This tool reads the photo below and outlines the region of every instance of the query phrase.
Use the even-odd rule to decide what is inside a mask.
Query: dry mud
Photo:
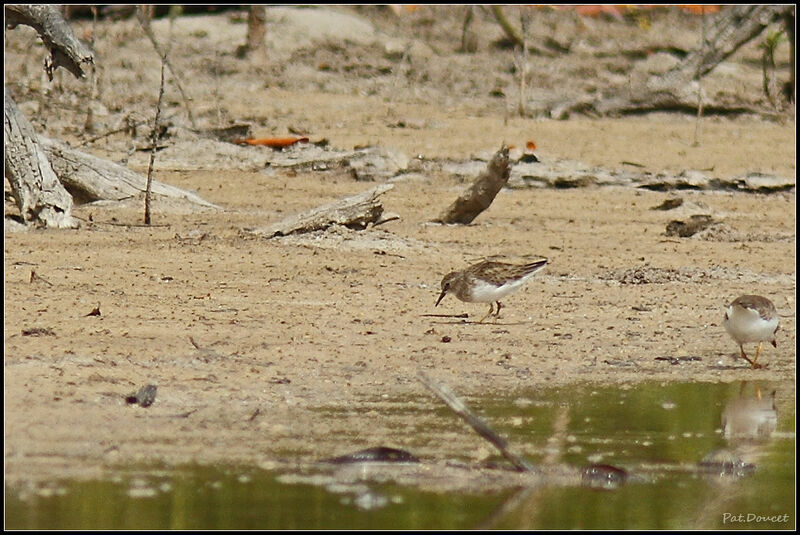
[[[796,207],[795,190],[766,194],[708,189],[661,192],[632,187],[506,188],[471,225],[445,226],[428,223],[470,182],[439,165],[397,175],[382,203],[401,218],[361,232],[345,229],[267,240],[244,231],[375,186],[339,171],[265,171],[271,148],[242,148],[253,161],[187,151],[156,160],[157,180],[193,191],[225,210],[195,213],[156,206],[154,226],[141,226],[141,205],[81,205],[73,211],[83,221],[80,230],[6,233],[4,243],[4,410],[6,482],[95,476],[129,463],[246,462],[268,467],[285,460],[314,460],[373,445],[412,446],[419,457],[443,459],[478,441],[454,419],[449,439],[422,446],[414,435],[420,416],[395,410],[404,406],[441,408],[415,377],[420,368],[468,398],[505,396],[539,387],[587,382],[626,385],[644,381],[775,381],[792,386],[795,375]],[[283,136],[294,130],[343,150],[363,145],[389,148],[419,161],[464,161],[493,153],[504,142],[519,147],[534,139],[540,160],[568,159],[616,170],[631,162],[652,173],[700,170],[724,179],[755,172],[795,178],[794,111],[772,119],[750,115],[702,117],[697,144],[695,117],[663,113],[603,120],[576,116],[565,121],[518,117],[513,52],[492,45],[503,33],[486,12],[476,14],[477,51],[459,54],[461,10],[427,7],[399,18],[380,8],[342,9],[376,32],[374,41],[305,41],[294,25],[270,18],[266,55],[239,60],[233,52],[244,40],[246,26],[235,13],[177,19],[171,56],[191,100],[198,129],[249,121],[258,137]],[[87,84],[60,74],[51,86],[41,76],[42,46],[29,28],[6,31],[6,84],[36,127],[76,145],[133,117],[152,118],[158,85],[158,59],[135,21],[75,21],[80,37],[94,36],[99,68],[93,135],[85,133]],[[588,82],[601,89],[642,67],[635,54],[602,55],[596,50],[643,50],[651,46],[692,48],[700,34],[698,19],[672,12],[653,14],[649,25],[543,11],[541,28],[553,36],[571,35],[572,53],[548,58],[531,56],[529,90],[542,97],[584,91]],[[434,309],[442,275],[488,256],[518,262],[541,256],[550,259],[547,268],[505,301],[500,320],[476,324],[486,307],[448,297]],[[771,297],[782,317],[777,349],[765,346],[766,370],[749,370],[721,325],[723,305],[745,292]],[[758,43],[751,43],[719,69],[729,91],[749,103],[762,101]],[[147,154],[130,148],[146,146],[146,125],[136,137],[125,131],[86,145],[82,149],[146,172]],[[724,223],[729,232],[683,238],[666,236],[666,224],[702,212]],[[170,84],[165,109],[175,131],[190,129],[180,93]],[[158,384],[156,402],[148,408],[125,404],[125,396],[147,384]],[[669,212],[651,209],[678,195],[685,205]],[[779,404],[794,405],[793,387],[777,393]],[[158,19],[155,34],[166,40],[169,23]],[[414,45],[393,53],[391,39]],[[698,357],[673,364],[658,357]],[[778,65],[786,65],[789,52],[781,47]],[[469,319],[430,316],[466,313]]]

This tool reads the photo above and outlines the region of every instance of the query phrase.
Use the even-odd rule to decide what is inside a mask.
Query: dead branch
[[[505,15],[501,5],[492,5],[491,10],[499,24],[504,31],[508,39],[513,43],[515,47],[525,47],[527,51],[538,55],[551,57],[556,55],[555,52],[542,48],[530,43],[526,43],[524,37],[524,28],[522,34],[515,28]],[[528,9],[527,6],[520,6],[520,9]],[[547,45],[551,45],[548,39]],[[563,49],[558,51],[563,53]]]
[[[51,54],[49,61],[45,63],[45,69],[51,82],[53,78],[53,72],[60,66],[65,68],[78,78],[85,77],[84,68],[94,63],[93,53],[76,38],[72,30],[59,11],[53,5],[5,5],[6,26],[11,29],[20,24],[26,25],[35,29]]]
[[[665,78],[687,81],[699,76],[705,75],[730,56],[743,45],[762,33],[766,27],[793,9],[793,5],[735,5],[726,10],[721,11],[714,23],[708,30],[708,41],[699,45],[694,49],[677,65],[666,74]]]
[[[481,436],[487,440],[500,451],[500,452],[519,472],[534,471],[533,465],[526,460],[518,456],[509,450],[507,442],[490,428],[487,424],[470,410],[468,406],[451,391],[446,385],[439,384],[419,369],[418,379]]]
[[[471,187],[459,196],[434,222],[449,224],[467,224],[471,222],[483,211],[489,207],[497,194],[507,182],[510,175],[509,150],[504,144],[499,151],[493,156],[486,169],[474,182]]]
[[[770,24],[785,17],[794,10],[794,5],[733,5],[719,13],[713,25],[708,29],[706,41],[699,44],[678,64],[664,74],[653,76],[642,85],[632,88],[627,95],[588,101],[582,99],[561,105],[551,110],[551,117],[564,119],[573,111],[594,112],[600,115],[612,115],[657,110],[678,110],[696,111],[698,104],[698,78],[707,74],[747,42],[756,37]],[[705,109],[714,108],[706,101]]]
[[[352,229],[361,230],[365,229],[370,223],[374,224],[380,220],[383,212],[383,207],[378,197],[393,188],[393,184],[381,184],[371,189],[313,209],[307,212],[291,216],[279,222],[263,228],[250,231],[256,234],[269,238],[309,232],[325,229],[333,225],[342,225]]]
[[[26,224],[33,224],[41,227],[76,228],[79,224],[71,215],[73,200],[54,172],[32,126],[21,112],[7,90],[4,89],[4,134],[5,174],[9,182],[21,215]]]

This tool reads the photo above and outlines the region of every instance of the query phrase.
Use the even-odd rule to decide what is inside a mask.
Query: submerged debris
[[[326,459],[320,462],[335,464],[346,464],[368,462],[416,463],[420,462],[418,458],[412,454],[406,451],[388,447],[379,446],[377,447],[369,448],[353,453]]]
[[[726,449],[717,449],[705,456],[698,464],[703,471],[709,473],[717,473],[721,476],[731,476],[740,477],[751,474],[755,471],[755,465],[745,462],[731,451]]]
[[[594,488],[609,490],[615,489],[624,484],[628,477],[628,473],[623,469],[611,465],[603,464],[593,464],[583,469],[582,474],[582,485]]]

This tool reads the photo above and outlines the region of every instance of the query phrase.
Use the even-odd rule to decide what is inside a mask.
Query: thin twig
[[[121,132],[130,131],[133,127],[142,126],[148,123],[145,121],[135,123],[131,124],[126,124],[125,126],[113,129],[97,135],[82,142],[80,146],[86,146],[99,140],[104,138]]]
[[[423,384],[443,401],[480,435],[494,445],[507,460],[519,471],[534,471],[532,464],[510,451],[506,441],[496,433],[482,420],[471,411],[464,402],[459,399],[446,385],[439,384],[429,377],[422,370],[418,370],[418,378]]]
[[[183,100],[187,113],[188,117],[193,129],[197,128],[189,102],[190,101],[185,92],[182,85],[180,76],[167,57],[167,51],[162,51],[161,47],[157,41],[151,27],[149,20],[146,20],[141,10],[137,9],[136,11],[139,22],[156,51],[169,68],[172,75]]]
[[[528,73],[527,65],[528,49],[527,37],[528,19],[528,13],[526,9],[520,7],[520,16],[521,34],[522,42],[520,46],[520,55],[518,68],[520,79],[518,113],[521,117],[525,117],[526,111],[525,101],[527,73]]]
[[[152,149],[149,163],[146,183],[144,223],[149,226],[151,222],[150,202],[151,198],[152,175],[155,157],[161,132],[159,125],[165,82],[165,74],[166,56],[162,56],[160,86],[154,123],[151,136],[152,142]]]
[[[466,6],[466,12],[464,21],[462,26],[461,47],[460,51],[463,53],[469,52],[475,50],[470,50],[471,46],[468,46],[468,41],[467,37],[469,28],[473,18],[473,6]]]

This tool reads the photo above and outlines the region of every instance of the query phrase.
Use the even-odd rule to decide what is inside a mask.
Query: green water
[[[242,467],[223,469],[216,467],[182,467],[169,477],[147,479],[156,491],[153,497],[130,497],[130,479],[118,483],[104,482],[68,482],[63,484],[64,495],[20,502],[12,492],[6,494],[6,527],[10,529],[67,529],[71,530],[110,529],[330,529],[370,529],[378,527],[415,527],[419,529],[465,528],[479,521],[489,513],[502,496],[453,496],[416,492],[412,489],[380,486],[375,490],[388,499],[388,505],[372,510],[363,510],[355,504],[352,496],[331,493],[321,486],[279,483],[272,474]]]
[[[365,481],[358,490],[341,491],[324,484],[282,483],[278,474],[247,466],[182,466],[173,468],[129,469],[106,481],[54,481],[43,489],[6,488],[5,521],[8,529],[473,529],[795,529],[795,417],[793,404],[776,413],[776,427],[770,436],[735,441],[726,437],[721,426],[722,416],[738,398],[754,399],[752,384],[644,384],[629,388],[581,386],[516,393],[507,399],[470,399],[466,402],[533,463],[545,463],[548,445],[556,437],[561,443],[559,461],[579,468],[596,462],[625,468],[632,476],[616,490],[598,490],[579,485],[556,485],[491,492],[424,492],[415,487]],[[721,447],[737,453],[759,453],[755,471],[740,477],[693,469],[698,461]],[[455,428],[465,425],[445,408],[437,410],[436,429]],[[420,434],[426,441],[437,435],[434,431]],[[773,385],[760,385],[765,398]]]

